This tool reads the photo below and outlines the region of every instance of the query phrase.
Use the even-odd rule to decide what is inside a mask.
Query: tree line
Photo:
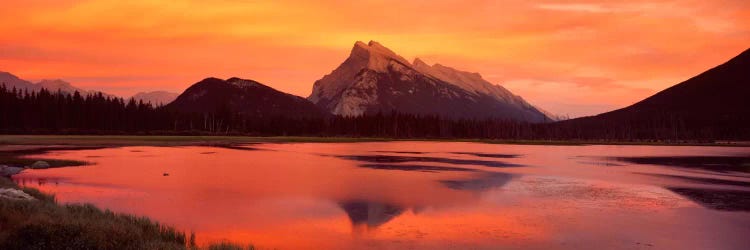
[[[749,139],[750,133],[747,127],[713,128],[709,126],[691,126],[679,117],[667,117],[660,119],[621,119],[612,121],[588,120],[538,124],[492,119],[448,119],[430,115],[417,115],[394,112],[373,114],[355,117],[331,116],[311,118],[293,118],[281,116],[250,116],[220,108],[213,112],[203,113],[186,113],[129,99],[107,96],[100,93],[83,95],[79,93],[51,92],[45,89],[35,92],[7,88],[0,84],[0,133],[7,134],[136,134],[185,135],[244,135],[267,136],[330,136],[398,138],[461,138],[529,140],[606,140],[610,141],[647,140],[686,140]]]
[[[59,91],[53,92],[43,89],[33,92],[25,90],[9,89],[3,84],[0,88],[0,130],[4,133],[71,133],[116,131],[127,132],[158,130],[163,129],[168,121],[168,112],[148,104],[131,99],[127,101],[122,98],[106,96],[101,93],[82,95],[77,91],[71,94]]]

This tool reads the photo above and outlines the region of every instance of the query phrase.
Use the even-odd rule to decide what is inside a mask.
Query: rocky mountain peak
[[[410,64],[407,60],[375,41],[371,41],[366,44],[360,41],[357,41],[354,46],[347,61],[354,63],[363,68],[371,69],[380,72],[386,72],[392,61],[396,61],[403,65],[410,66]]]
[[[416,67],[423,68],[427,68],[432,67],[425,62],[419,58],[415,58],[412,64],[416,69]]]
[[[547,117],[532,106],[499,85],[494,85],[483,79],[480,74],[462,71],[438,64],[431,66],[417,57],[412,63],[375,41],[366,43],[357,40],[347,60],[329,74],[315,82],[309,100],[332,113],[347,116],[356,116],[368,113],[396,111],[417,114],[437,114],[448,117],[490,117],[531,121],[545,121]]]

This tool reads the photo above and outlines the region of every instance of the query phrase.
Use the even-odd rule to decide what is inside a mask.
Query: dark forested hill
[[[595,116],[581,118],[560,122],[554,126],[566,129],[574,136],[593,138],[611,137],[620,138],[654,138],[658,139],[683,138],[727,138],[750,137],[750,48],[727,62],[696,76],[662,91],[631,106]]]
[[[255,81],[236,78],[225,80],[214,78],[206,78],[190,87],[172,102],[166,106],[167,109],[185,113],[228,113],[250,117],[270,117],[281,116],[289,118],[312,117],[322,117],[326,113],[312,103],[303,98],[281,92]]]

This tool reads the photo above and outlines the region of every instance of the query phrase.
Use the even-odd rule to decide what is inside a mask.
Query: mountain
[[[417,57],[413,63],[413,67],[422,73],[433,76],[440,80],[453,84],[472,93],[479,95],[486,95],[505,102],[521,106],[531,106],[520,97],[512,94],[511,92],[499,85],[495,85],[483,79],[479,73],[475,73],[457,70],[453,68],[437,64],[430,66]]]
[[[97,91],[89,91],[78,88],[73,86],[68,82],[64,81],[60,79],[55,79],[51,80],[49,79],[45,79],[35,84],[40,88],[43,88],[49,91],[54,92],[59,91],[67,93],[73,93],[77,91],[83,95],[85,95],[91,92],[95,93]]]
[[[174,93],[165,91],[154,91],[150,92],[140,92],[132,96],[131,98],[137,101],[142,101],[145,103],[150,103],[156,106],[162,106],[170,103],[176,99],[179,95],[178,93]]]
[[[320,107],[334,114],[349,116],[395,111],[406,113],[425,115],[438,115],[450,118],[493,118],[532,122],[541,122],[550,121],[549,117],[522,99],[500,86],[489,83],[476,73],[465,72],[437,64],[430,66],[418,59],[412,64],[389,49],[372,40],[367,44],[357,41],[348,58],[332,72],[314,83],[313,90],[308,99]]]
[[[36,85],[28,81],[21,79],[14,75],[8,72],[4,72],[0,71],[0,85],[5,85],[10,91],[14,88],[18,90],[28,89],[30,91],[35,91],[39,89]]]
[[[60,79],[45,79],[35,84],[38,89],[45,89],[51,92],[55,92],[60,91],[64,93],[72,94],[77,91],[83,96],[96,94],[99,93],[106,97],[114,98],[118,97],[113,95],[99,91],[93,90],[87,90],[79,88],[74,86],[70,83]]]
[[[660,92],[639,102],[625,108],[590,117],[586,117],[560,122],[560,126],[569,127],[577,127],[592,134],[599,133],[617,133],[625,136],[658,138],[659,133],[675,133],[696,138],[722,138],[737,137],[732,135],[742,134],[747,138],[750,134],[750,48],[725,63]]]
[[[206,78],[188,88],[173,101],[166,106],[167,108],[187,113],[214,113],[223,112],[238,113],[246,116],[263,117],[283,116],[288,117],[320,117],[326,113],[304,98],[284,93],[252,80],[233,78],[226,80],[215,78]]]
[[[463,71],[459,70],[439,64],[434,64],[431,66],[416,57],[412,64],[417,70],[425,74],[433,76],[440,80],[453,84],[476,95],[493,97],[496,101],[509,104],[519,109],[530,110],[534,109],[544,115],[550,120],[555,121],[561,118],[539,108],[533,106],[527,102],[521,97],[514,94],[500,85],[491,83],[483,78],[479,73]]]
[[[86,95],[100,93],[107,97],[116,97],[113,95],[102,92],[91,90],[85,90],[74,86],[70,83],[60,79],[45,79],[35,83],[30,82],[19,78],[11,73],[5,72],[0,72],[0,84],[5,84],[7,88],[11,89],[14,87],[19,90],[27,90],[31,92],[38,91],[42,89],[45,89],[51,92],[55,92],[59,91],[71,94],[77,91],[82,95]]]

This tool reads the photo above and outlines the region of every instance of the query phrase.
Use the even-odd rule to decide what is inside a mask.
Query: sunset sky
[[[7,71],[27,80],[61,78],[81,87],[126,96],[142,91],[161,90],[180,92],[191,84],[209,76],[225,78],[234,76],[256,80],[280,90],[305,97],[309,95],[314,81],[329,73],[346,58],[355,41],[378,41],[411,61],[416,56],[429,63],[437,63],[479,73],[490,82],[499,83],[530,102],[556,114],[575,116],[590,115],[626,106],[719,64],[750,47],[750,0],[522,1],[274,1],[68,1],[0,0],[0,71]]]

